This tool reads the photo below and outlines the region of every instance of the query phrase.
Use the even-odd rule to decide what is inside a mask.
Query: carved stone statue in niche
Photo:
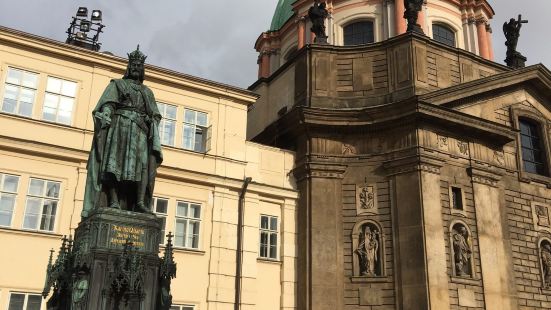
[[[470,237],[467,228],[461,224],[454,224],[452,231],[453,253],[453,258],[455,274],[457,276],[464,277],[468,277],[472,276],[472,246]]]
[[[546,290],[551,288],[551,244],[548,240],[544,240],[541,242],[540,249],[540,254],[543,276],[542,283],[543,281],[543,286]]]
[[[380,234],[376,226],[371,224],[364,224],[360,230],[358,246],[355,251],[359,259],[359,272],[361,276],[378,276],[382,275],[381,269],[380,244]]]

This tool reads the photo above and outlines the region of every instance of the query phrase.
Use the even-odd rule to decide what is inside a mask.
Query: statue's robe
[[[83,206],[82,217],[87,217],[91,210],[101,205],[101,201],[105,201],[101,196],[105,194],[102,188],[102,181],[109,179],[117,182],[147,182],[144,203],[145,207],[149,207],[152,199],[156,170],[162,161],[162,156],[158,125],[161,118],[153,93],[146,85],[134,83],[131,79],[117,79],[110,82],[92,113],[94,122],[94,136],[87,166],[88,172]],[[107,128],[102,128],[102,122],[95,114],[102,112],[107,105],[113,112],[111,116],[111,123]],[[147,179],[143,181],[143,174]]]

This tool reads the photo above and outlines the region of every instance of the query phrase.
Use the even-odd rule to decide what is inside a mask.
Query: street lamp
[[[102,14],[101,10],[93,10],[89,21],[88,19],[88,9],[85,7],[79,7],[76,13],[76,17],[73,17],[69,27],[66,32],[68,35],[66,43],[95,51],[99,51],[102,43],[98,43],[99,34],[103,32],[102,29],[105,27],[102,23]],[[96,32],[91,37],[87,34],[91,32]]]

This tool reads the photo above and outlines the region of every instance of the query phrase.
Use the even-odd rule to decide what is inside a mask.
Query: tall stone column
[[[488,48],[488,42],[486,30],[486,20],[484,19],[476,20],[477,36],[479,48],[479,55],[484,58],[486,59],[490,59]]]
[[[495,171],[482,167],[470,167],[469,171],[472,179],[474,200],[478,232],[481,266],[486,310],[500,310],[517,309],[516,293],[514,282],[513,265],[508,233],[506,227],[506,209],[504,195],[504,190],[499,183],[500,175]]]
[[[404,0],[395,0],[395,31],[396,35],[399,35],[405,33],[407,29],[406,21],[404,18],[405,7]]]
[[[397,256],[396,265],[398,301],[399,309],[409,310],[442,309],[450,309],[448,283],[444,225],[441,209],[440,194],[440,169],[442,162],[435,158],[413,156],[409,158],[385,163],[385,167],[393,181],[394,219],[394,232],[396,243],[395,252]]]
[[[305,44],[305,17],[300,17],[297,22],[297,38],[298,44],[297,49],[301,49]]]
[[[493,32],[491,27],[488,23],[486,26],[486,28],[488,49],[489,55],[489,59],[491,60],[495,60],[493,43],[492,34]]]
[[[261,77],[266,78],[270,76],[270,54],[268,51],[264,51],[262,52],[261,61]]]
[[[298,208],[298,259],[297,263],[298,277],[298,310],[342,310],[344,306],[344,243],[342,215],[342,179],[346,167],[338,164],[322,163],[306,163],[294,171],[297,181],[298,190],[302,193]]]

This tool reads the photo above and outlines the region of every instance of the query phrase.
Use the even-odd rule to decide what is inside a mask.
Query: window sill
[[[480,286],[482,285],[481,280],[474,278],[470,278],[453,276],[451,278],[451,282],[454,283],[468,285],[476,286]]]
[[[267,258],[263,258],[259,257],[258,259],[257,257],[257,262],[262,263],[273,264],[277,265],[281,265],[282,263],[282,261],[280,260]]]
[[[354,283],[388,283],[392,282],[392,278],[389,276],[375,276],[371,277],[365,276],[352,276],[354,277],[350,277],[351,282]]]
[[[519,172],[519,177],[520,181],[527,183],[532,183],[530,182],[539,183],[547,186],[547,188],[551,188],[551,178],[547,176],[521,171]]]
[[[63,237],[63,235],[52,232],[41,231],[33,230],[19,229],[8,227],[0,226],[0,232],[13,233],[13,234],[30,235],[37,235],[58,239],[62,237]]]
[[[188,248],[177,247],[173,247],[173,251],[177,253],[184,253],[198,255],[205,255],[206,253],[206,252],[201,250]],[[163,249],[166,247],[163,245],[159,247]]]
[[[33,118],[34,117],[29,117],[11,113],[0,111],[0,115],[5,116],[11,118],[23,120],[45,125],[57,127],[60,127],[64,129],[68,129],[80,132],[88,132],[88,130],[80,128],[78,128],[73,125],[69,125],[61,123]]]

